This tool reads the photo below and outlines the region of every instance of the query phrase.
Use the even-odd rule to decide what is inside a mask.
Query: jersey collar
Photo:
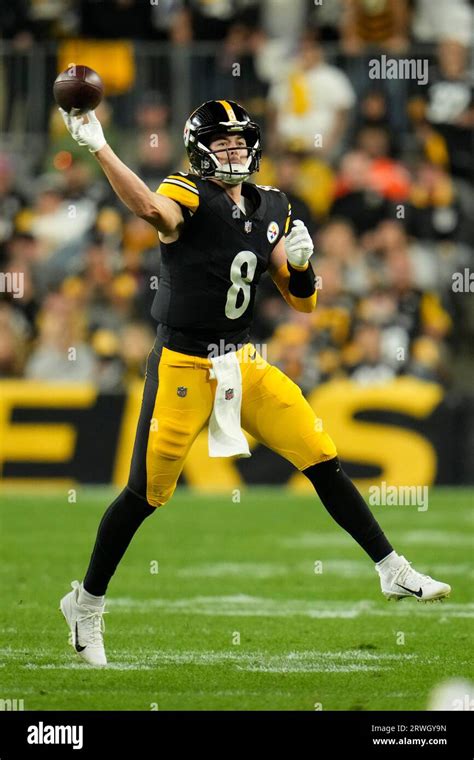
[[[257,204],[253,212],[249,216],[245,215],[244,219],[255,221],[261,220],[264,217],[267,203],[265,193],[261,192],[259,188],[252,183],[244,182],[242,185],[242,193],[246,198],[250,198],[254,204]],[[208,180],[208,186],[211,188],[210,193],[210,198],[213,199],[217,197],[220,193],[224,193],[231,209],[235,204],[223,188],[216,183]]]

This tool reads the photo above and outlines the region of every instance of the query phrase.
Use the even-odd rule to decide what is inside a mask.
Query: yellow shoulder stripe
[[[194,188],[197,188],[197,185],[192,181],[180,175],[168,175],[170,176],[166,179],[172,179],[179,180],[184,183],[189,185]]]
[[[189,189],[177,184],[170,183],[165,180],[160,185],[156,192],[179,203],[193,211],[197,209],[199,205],[199,195],[197,191],[190,188]]]

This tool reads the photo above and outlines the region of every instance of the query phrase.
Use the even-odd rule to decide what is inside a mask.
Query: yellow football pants
[[[211,361],[207,358],[187,355],[160,346],[158,353],[155,346],[148,356],[145,386],[128,486],[147,499],[150,505],[158,507],[166,503],[172,496],[187,455],[195,439],[208,422],[211,414],[217,381],[210,378]],[[314,464],[334,458],[337,454],[333,441],[321,428],[321,422],[302,394],[300,388],[276,367],[269,364],[256,350],[252,344],[248,343],[235,353],[241,368],[242,385],[241,427],[258,441],[290,461],[300,471]]]

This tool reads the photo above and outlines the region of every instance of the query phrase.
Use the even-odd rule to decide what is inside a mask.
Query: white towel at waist
[[[217,379],[217,384],[214,402],[208,428],[209,457],[226,457],[235,456],[247,458],[251,456],[247,441],[242,431],[241,426],[242,378],[239,362],[234,351],[211,359],[210,377]]]

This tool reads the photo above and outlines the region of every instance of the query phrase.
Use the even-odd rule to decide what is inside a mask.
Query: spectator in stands
[[[380,0],[376,3],[365,0],[344,0],[344,12],[341,16],[341,48],[346,57],[344,68],[360,100],[373,86],[373,80],[368,78],[368,66],[370,59],[382,52],[388,55],[401,55],[407,51],[409,36],[409,0]],[[405,106],[407,83],[401,79],[382,79],[379,84],[388,97],[390,122],[394,130],[407,130]]]
[[[235,23],[230,27],[218,53],[215,64],[213,87],[206,96],[206,100],[213,97],[218,98],[222,92],[228,93],[228,97],[239,102],[243,101],[261,122],[264,116],[265,106],[264,99],[268,89],[268,83],[259,78],[259,73],[254,56],[254,50],[255,32],[252,36],[252,29],[242,23]]]
[[[385,283],[380,286],[375,287],[362,298],[357,305],[355,315],[356,321],[377,326],[379,330],[379,351],[381,360],[397,374],[401,372],[406,365],[408,359],[410,343],[410,337],[407,330],[405,319],[399,314],[397,309],[398,305],[396,295]]]
[[[359,296],[367,292],[375,280],[375,274],[368,255],[361,246],[356,236],[354,227],[345,219],[335,217],[329,220],[318,233],[316,240],[316,246],[317,256],[322,256],[337,261],[342,268],[343,284],[344,290],[354,296]],[[318,263],[317,258],[314,263],[317,271]]]
[[[150,312],[154,296],[157,288],[160,269],[160,251],[156,244],[156,237],[154,229],[143,220],[131,215],[126,221],[124,227],[121,259],[122,263],[122,271],[132,277],[134,282],[134,295],[133,310],[136,317],[154,326],[156,326]]]
[[[63,295],[74,302],[78,308],[83,309],[88,328],[91,332],[99,328],[105,328],[116,331],[123,325],[124,315],[117,312],[112,306],[111,301],[114,279],[119,274],[121,262],[118,253],[108,247],[100,237],[96,237],[87,245],[79,262],[78,273],[65,279],[61,288]]]
[[[397,309],[401,323],[405,326],[411,341],[420,334],[426,334],[438,341],[442,341],[450,332],[452,328],[452,321],[450,315],[443,306],[439,297],[436,292],[423,292],[415,286],[412,261],[406,249],[394,248],[385,255],[386,280],[390,285],[397,299]]]
[[[37,289],[33,274],[33,265],[31,261],[26,258],[12,255],[9,261],[3,270],[6,276],[11,276],[12,281],[20,284],[20,288],[16,295],[13,293],[4,293],[0,294],[0,298],[11,306],[15,315],[22,324],[24,332],[30,337],[35,333],[35,323],[40,305],[40,294]],[[14,238],[15,244],[8,247],[11,250],[21,248],[21,242],[18,246],[18,238]]]
[[[273,83],[269,95],[269,102],[273,110],[273,126],[280,141],[296,140],[308,150],[320,151],[325,157],[333,158],[340,153],[349,120],[349,116],[355,102],[355,94],[349,81],[341,70],[324,62],[323,50],[316,40],[314,34],[307,34],[300,42],[297,55],[289,62],[288,70],[281,80]]]
[[[61,177],[57,174],[44,176],[37,182],[35,199],[31,209],[29,223],[25,222],[26,229],[35,237],[39,244],[40,256],[43,265],[48,264],[54,265],[53,257],[65,246],[69,246],[82,240],[93,225],[96,214],[96,205],[90,197],[85,197],[79,200],[69,201],[64,195],[64,184]]]
[[[342,267],[338,260],[327,258],[315,259],[315,271],[318,277],[318,308],[310,315],[310,321],[313,329],[312,344],[317,350],[328,347],[340,350],[346,342],[349,336],[354,305],[353,299],[344,291],[343,282]]]
[[[341,160],[334,190],[334,201],[331,208],[331,214],[349,220],[359,234],[374,228],[381,221],[392,214],[392,208],[389,202],[371,180],[371,171],[372,161],[366,153],[360,150],[352,150],[345,154]]]
[[[179,39],[179,35],[185,24],[185,35],[181,39],[189,42],[191,38],[191,30],[188,17],[183,12],[183,0],[161,0],[151,5],[151,22],[153,29],[153,37],[160,41],[165,41],[172,40],[176,42],[174,35]]]
[[[60,38],[61,36],[72,35],[77,31],[77,16],[69,0],[53,0],[49,2],[33,2],[26,0],[0,0],[0,31],[2,39],[6,39],[10,44],[2,58],[5,69],[6,86],[4,96],[5,111],[4,115],[5,131],[17,129],[16,118],[21,115],[26,122],[26,130],[30,133],[42,133],[46,127],[43,109],[27,110],[31,100],[31,62],[33,58],[35,42]],[[54,56],[46,55],[41,59],[46,81],[53,81],[55,68]],[[52,99],[52,91],[40,93],[41,98]]]
[[[275,186],[285,193],[291,205],[292,215],[293,219],[301,219],[312,235],[315,231],[315,220],[309,207],[302,197],[299,190],[298,185],[301,175],[301,162],[299,154],[288,150],[284,152],[276,159],[275,164],[276,175],[275,178]]]
[[[268,361],[277,366],[289,377],[300,386],[304,393],[311,391],[320,379],[315,355],[310,349],[310,332],[309,325],[302,325],[287,323],[277,328],[268,346]]]
[[[25,376],[30,379],[43,380],[50,382],[94,382],[96,369],[96,362],[93,352],[85,340],[85,315],[78,311],[64,295],[53,293],[46,298],[39,317],[39,335],[34,349],[26,365]]]
[[[317,28],[321,41],[332,43],[340,43],[340,21],[344,11],[344,4],[345,0],[331,0],[331,2],[315,2],[309,3],[307,24],[313,28]]]
[[[150,3],[139,0],[108,0],[104,2],[97,2],[97,0],[79,0],[80,30],[80,36],[99,39],[148,39],[153,37],[152,8]]]
[[[353,339],[350,346],[345,353],[345,362],[350,378],[359,384],[368,385],[387,382],[395,377],[395,371],[384,359],[382,352],[382,336],[380,328],[375,324],[368,322],[362,322],[356,325]]]
[[[0,378],[5,379],[22,376],[27,352],[27,345],[28,331],[25,322],[20,315],[12,305],[5,302],[0,302]]]
[[[377,253],[385,260],[393,253],[404,253],[409,261],[413,285],[421,290],[436,288],[440,287],[440,275],[438,262],[433,249],[417,240],[409,239],[405,227],[400,221],[387,219],[379,224],[372,238],[372,243]]]
[[[362,126],[373,126],[386,128],[390,128],[390,115],[387,96],[382,87],[373,86],[367,90],[364,96],[358,100],[357,108],[355,118],[354,130],[356,134]],[[390,138],[395,147],[397,136],[390,132]]]
[[[273,82],[279,81],[287,74],[288,58],[294,49],[291,38],[287,36],[281,37],[274,37],[269,35],[264,27],[257,27],[248,31],[248,41],[249,49],[253,56],[253,62],[258,79],[265,84],[266,88]]]
[[[428,87],[424,88],[424,95],[426,99],[426,119],[431,128],[442,137],[446,145],[450,169],[454,175],[472,180],[472,137],[474,126],[474,87],[469,77],[467,66],[469,58],[469,47],[456,40],[444,38],[439,43],[437,55],[438,61],[436,68],[431,74]]]
[[[26,203],[26,198],[15,188],[15,179],[13,163],[9,157],[5,154],[0,154],[0,264],[6,255],[5,245],[13,233],[15,228],[15,220],[21,209],[25,207]]]
[[[260,24],[266,36],[271,39],[278,40],[282,40],[286,38],[293,47],[308,26],[308,7],[309,3],[305,0],[294,0],[290,3],[284,2],[280,0],[260,0],[259,4],[260,16]]]
[[[172,172],[175,165],[175,154],[169,128],[169,107],[164,100],[162,94],[156,91],[149,91],[143,95],[136,112],[136,124],[139,130],[133,134],[133,142],[136,153],[133,162],[137,167],[137,171],[144,181],[156,188],[165,176]]]
[[[344,0],[344,10],[341,16],[341,43],[343,51],[349,55],[359,55],[371,50],[382,50],[400,54],[406,50],[409,39],[409,9],[407,0],[380,0],[375,4],[366,0]]]
[[[468,0],[436,0],[436,4],[431,0],[415,0],[412,26],[411,30],[416,42],[429,43],[437,43],[443,36],[453,40],[455,39],[463,45],[470,45],[472,41],[473,9]]]
[[[124,366],[119,354],[120,345],[119,336],[111,330],[103,329],[98,329],[91,335],[91,346],[95,354],[96,360],[96,377],[95,381],[98,387],[102,392],[107,393],[123,392],[126,389],[124,383]]]
[[[81,201],[85,199],[96,199],[101,196],[96,184],[94,184],[94,176],[90,164],[82,160],[75,160],[61,171],[62,183],[62,191],[65,198],[69,201]]]
[[[120,332],[119,347],[119,353],[125,369],[125,380],[128,381],[134,379],[142,381],[144,374],[147,357],[150,351],[150,346],[153,342],[154,338],[154,332],[150,325],[139,322],[132,322],[128,321],[123,327]]]
[[[283,169],[282,176],[283,182],[291,183],[290,193],[305,203],[313,219],[311,223],[312,228],[325,218],[332,204],[334,192],[334,173],[331,167],[322,158],[315,155],[313,151],[303,149],[299,141],[291,141],[286,144],[282,144],[274,154],[263,158],[256,180],[259,184],[278,186],[279,165],[281,160]]]
[[[474,239],[474,225],[468,210],[473,198],[462,183],[456,183],[446,169],[441,165],[431,163],[425,160],[419,160],[414,168],[412,185],[410,191],[410,205],[407,210],[407,219],[409,232],[416,238],[428,240],[452,240],[453,238],[466,243]]]
[[[410,361],[407,368],[407,374],[411,375],[430,382],[438,382],[449,385],[450,377],[448,366],[447,354],[445,346],[427,336],[421,336],[413,341],[411,352]]]
[[[232,23],[237,20],[250,4],[244,0],[182,0],[182,9],[180,14],[176,19],[176,24],[189,28],[189,36],[193,39],[201,41],[223,41]],[[256,16],[252,13],[249,19],[255,22]]]
[[[398,161],[393,158],[393,154],[390,133],[389,129],[384,125],[364,125],[356,135],[355,148],[365,153],[371,160],[368,176],[368,185],[381,194],[384,198],[394,202],[404,202],[408,197],[410,186],[410,177],[406,168]]]

